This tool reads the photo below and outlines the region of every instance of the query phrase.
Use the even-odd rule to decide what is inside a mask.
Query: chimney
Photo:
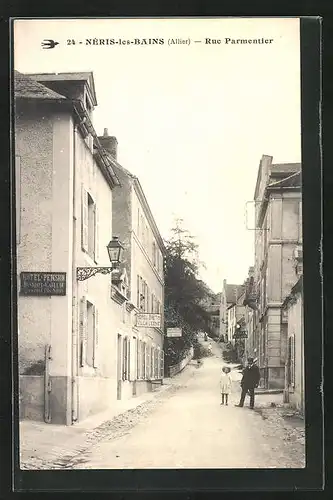
[[[111,155],[116,161],[117,159],[117,152],[118,142],[116,138],[116,137],[108,135],[108,129],[104,127],[104,132],[103,136],[98,137],[99,140],[101,144]]]

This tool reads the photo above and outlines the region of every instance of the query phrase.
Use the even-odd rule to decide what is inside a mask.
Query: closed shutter
[[[96,204],[94,208],[95,228],[95,239],[94,258],[96,263],[98,263],[100,259],[100,248],[99,229],[99,211],[97,206]]]
[[[99,344],[98,346],[99,340],[98,336],[99,320],[99,313],[96,307],[94,307],[93,316],[94,314],[94,333],[93,354],[93,367],[97,367],[99,363],[98,364]]]
[[[140,308],[140,277],[141,276],[137,275],[137,308]]]
[[[144,378],[147,379],[149,378],[149,359],[149,350],[147,345],[145,343],[145,369]]]
[[[293,334],[290,338],[291,344],[291,383],[292,387],[295,387],[295,337]]]
[[[162,351],[160,351],[160,377],[163,378],[164,376],[164,352]]]
[[[87,329],[87,305],[86,298],[82,297],[80,301],[79,322],[79,334],[80,356],[80,366],[83,367],[85,363],[86,354],[87,334],[88,334]]]
[[[147,377],[145,378],[150,379],[151,377],[151,348],[147,346]]]
[[[131,339],[129,338],[127,342],[127,380],[132,380],[131,375]]]
[[[87,193],[82,184],[81,199],[81,239],[82,249],[86,252],[88,252],[88,193]]]
[[[123,341],[123,355],[122,378],[123,380],[127,380],[126,379],[127,372],[126,374],[127,368],[127,338],[124,338]]]
[[[137,339],[136,344],[136,378],[139,379],[140,377],[140,360],[141,342],[138,340],[140,339]]]

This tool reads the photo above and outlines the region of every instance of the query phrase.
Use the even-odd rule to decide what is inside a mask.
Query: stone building
[[[281,314],[282,306],[284,300],[290,292],[295,282],[294,276],[293,255],[296,247],[302,242],[302,206],[301,183],[301,163],[281,164],[274,164],[272,157],[264,155],[261,160],[258,171],[257,181],[254,195],[256,220],[255,241],[255,268],[254,272],[255,292],[257,296],[258,312],[258,330],[257,343],[258,363],[261,373],[264,386],[268,388],[284,388],[285,366],[287,347],[287,322]]]
[[[121,170],[96,134],[93,122],[93,111],[97,103],[93,73],[68,73],[23,75],[16,72],[14,81],[15,113],[15,163],[18,302],[20,417],[68,425],[114,406],[119,398],[130,397],[151,386],[149,380],[156,376],[163,359],[161,352],[163,341],[162,331],[136,332],[135,319],[139,301],[143,309],[163,312],[163,281],[161,239],[138,181],[132,191],[133,208],[130,221],[123,202],[127,183],[122,188],[116,170]],[[125,261],[111,274],[97,274],[83,281],[79,279],[78,268],[111,267],[106,246],[115,235],[124,239]],[[147,253],[148,246],[140,251],[141,239],[135,235],[138,209],[155,237],[156,256]],[[152,259],[153,264],[144,268],[144,258]],[[122,219],[129,225],[127,229],[118,222]],[[136,380],[144,381],[141,388],[136,387]],[[148,298],[148,281],[151,285]]]
[[[151,389],[151,380],[163,378],[163,371],[164,355],[163,351],[164,335],[164,265],[165,247],[139,180],[117,162],[117,138],[108,135],[108,129],[104,129],[104,135],[98,138],[106,151],[121,185],[116,187],[113,192],[113,204],[112,221],[113,229],[124,245],[124,266],[128,280],[128,295],[131,311],[126,311],[129,316],[128,328],[124,328],[124,324],[118,329],[117,350],[118,366],[128,367],[126,371],[119,368],[117,376],[118,392],[118,398],[127,398]],[[137,325],[136,318],[138,313],[156,314],[161,316],[161,323],[159,327],[145,327]]]
[[[233,329],[231,329],[235,326],[236,316],[237,316],[236,311],[231,308],[236,304],[239,303],[239,298],[243,292],[242,285],[227,284],[227,280],[223,280],[223,287],[220,300],[220,338],[226,342],[232,342]],[[229,325],[229,320],[231,321],[230,326]]]
[[[112,191],[119,181],[98,140],[92,121],[93,110],[97,103],[92,73],[76,73],[29,75],[15,73],[15,165],[17,188],[16,206],[17,222],[18,324],[19,328],[20,412],[21,417],[68,425],[107,408],[117,396],[114,387],[114,370],[112,337],[109,332],[112,321],[112,308],[110,292],[110,276],[97,275],[83,282],[77,280],[77,267],[110,266],[106,245],[112,238]],[[62,283],[48,284],[60,278]]]
[[[301,268],[302,250],[298,247],[295,252],[295,259],[296,281],[289,294],[283,303],[282,314],[287,319],[287,350],[285,370],[285,382],[284,401],[290,404],[302,413],[304,413],[305,405],[305,384],[304,361],[304,341],[303,300],[303,276]]]
[[[228,326],[228,311],[231,305],[232,306],[237,302],[239,297],[242,293],[242,285],[234,285],[227,283],[227,280],[223,280],[223,285],[222,292],[220,298],[220,338],[226,342],[232,342],[231,332]]]

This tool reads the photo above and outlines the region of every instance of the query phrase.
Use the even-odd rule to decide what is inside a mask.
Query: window
[[[95,256],[95,205],[93,200],[89,193],[88,196],[88,253],[93,259]]]
[[[152,307],[150,297],[150,293],[149,288],[146,282],[141,276],[137,275],[137,308],[144,312],[150,312],[150,307]]]
[[[91,195],[82,187],[82,211],[81,218],[82,248],[90,257],[96,261],[99,257],[98,253],[99,233],[99,226],[98,215],[96,205]]]
[[[152,247],[152,259],[153,265],[155,268],[157,264],[156,259],[156,244],[157,243],[153,242]]]
[[[93,304],[84,297],[82,297],[80,303],[80,320],[79,324],[80,328],[80,363],[81,367],[87,365],[96,368],[98,365],[98,310]]]

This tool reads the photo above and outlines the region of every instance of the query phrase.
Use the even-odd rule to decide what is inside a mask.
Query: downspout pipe
[[[77,132],[77,126],[74,122],[73,131],[73,215],[72,228],[73,232],[72,245],[72,341],[71,345],[72,351],[71,376],[71,423],[74,424],[78,419],[78,388],[76,380],[78,373],[78,337],[76,317],[77,317],[77,291],[76,268],[76,233],[77,229],[76,206],[76,152],[77,142],[76,138]]]

